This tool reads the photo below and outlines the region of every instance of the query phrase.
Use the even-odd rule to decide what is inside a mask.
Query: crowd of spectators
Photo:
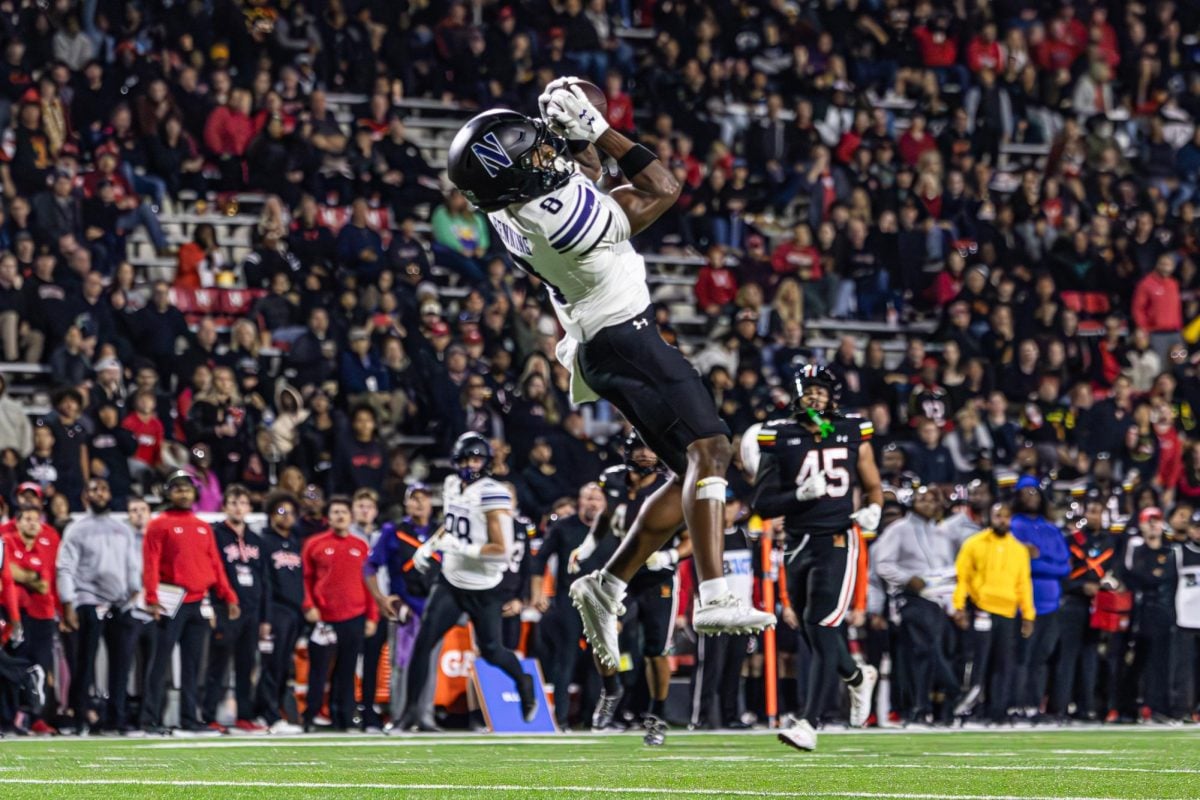
[[[639,250],[702,253],[689,313],[660,303],[658,324],[694,358],[735,434],[786,411],[790,372],[806,361],[827,362],[844,383],[843,406],[870,415],[886,480],[951,493],[974,479],[999,488],[1020,474],[1051,488],[1051,519],[1062,525],[1070,489],[1098,482],[1120,495],[1103,524],[1135,530],[1144,511],[1159,507],[1181,532],[1200,493],[1197,187],[1200,183],[1200,12],[1190,3],[1095,2],[964,4],[917,2],[533,2],[432,5],[366,1],[0,3],[0,126],[4,131],[0,233],[0,358],[49,369],[52,412],[33,419],[26,412],[28,382],[17,366],[0,373],[0,493],[15,516],[15,487],[30,480],[44,493],[47,523],[60,529],[83,508],[88,478],[105,477],[119,510],[132,498],[157,495],[170,467],[189,469],[200,488],[197,510],[218,511],[230,484],[245,485],[256,508],[277,488],[305,498],[374,489],[384,519],[402,517],[406,490],[416,477],[437,478],[451,440],[470,429],[494,440],[496,474],[515,485],[519,510],[544,529],[556,504],[620,457],[590,434],[614,415],[604,406],[570,407],[566,373],[552,357],[558,330],[538,281],[511,269],[483,217],[445,186],[403,103],[419,97],[466,109],[508,105],[531,113],[543,85],[560,74],[583,74],[606,88],[610,123],[653,147],[686,184],[680,204],[637,240]],[[235,258],[212,225],[194,224],[190,242],[176,248],[163,230],[164,211],[226,208],[245,189],[266,195],[249,255]],[[182,312],[178,297],[209,288],[253,291],[253,305],[229,319]],[[819,342],[806,323],[821,317],[889,323],[878,338]],[[169,280],[153,281],[128,256],[135,231],[178,268]],[[366,98],[339,118],[344,92]],[[327,222],[329,208],[344,208],[340,227]],[[888,351],[906,329],[901,359]]]

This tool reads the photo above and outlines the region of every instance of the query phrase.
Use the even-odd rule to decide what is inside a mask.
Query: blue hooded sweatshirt
[[[1068,575],[1070,570],[1070,557],[1067,541],[1062,530],[1042,516],[1017,513],[1012,518],[1011,527],[1012,535],[1022,543],[1035,545],[1039,552],[1038,558],[1031,559],[1031,573],[1036,613],[1040,616],[1056,611],[1059,607],[1062,591],[1062,579]],[[1019,490],[1031,485],[1037,487],[1037,480],[1026,475],[1017,484]]]

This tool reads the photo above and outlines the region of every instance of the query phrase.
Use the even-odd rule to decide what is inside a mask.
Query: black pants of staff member
[[[1175,633],[1174,662],[1174,709],[1171,715],[1181,719],[1189,719],[1199,710],[1200,692],[1200,629],[1178,627]]]
[[[982,686],[986,695],[986,715],[992,722],[1006,721],[1009,708],[1015,695],[1017,666],[1017,651],[1019,635],[1020,619],[1004,617],[996,614],[986,614],[987,620],[973,618],[974,659],[972,665],[972,686]]]
[[[363,650],[365,634],[365,616],[361,615],[344,621],[330,623],[336,635],[337,641],[330,645],[316,645],[309,641],[310,672],[306,710],[304,716],[304,722],[310,726],[324,703],[326,683],[332,661],[332,676],[330,682],[330,715],[334,729],[345,730],[352,727],[356,708],[354,679],[358,659]]]
[[[1137,622],[1134,645],[1135,649],[1131,685],[1140,688],[1143,703],[1154,713],[1169,715],[1172,709],[1171,697],[1175,614],[1173,610],[1162,606],[1146,604],[1140,610]]]
[[[132,651],[126,646],[127,630],[130,621],[128,616],[110,608],[99,614],[95,605],[81,605],[76,608],[79,624],[75,657],[72,666],[70,701],[77,725],[89,724],[88,711],[92,708],[91,691],[95,676],[96,657],[102,639],[105,645],[108,663],[107,714],[101,713],[100,717],[110,729],[119,730],[127,724],[127,695],[128,675],[132,661]]]
[[[388,624],[386,620],[381,620],[374,635],[365,638],[363,646],[362,687],[362,727],[381,727],[381,720],[375,708],[375,697],[377,688],[380,656],[388,637]]]
[[[524,674],[516,655],[501,645],[501,621],[500,610],[505,600],[494,590],[466,590],[455,587],[443,578],[439,579],[431,594],[422,616],[422,623],[413,650],[413,656],[409,668],[407,691],[409,711],[412,711],[422,694],[429,673],[429,655],[433,648],[458,621],[463,613],[467,614],[473,626],[475,639],[482,658],[503,671],[516,683]]]
[[[277,603],[271,607],[269,622],[271,626],[271,647],[269,653],[264,653],[261,660],[260,677],[257,687],[254,716],[261,716],[269,726],[282,719],[288,705],[286,699],[288,680],[292,669],[295,646],[303,621],[301,614],[298,610]]]
[[[197,712],[198,676],[203,650],[211,629],[210,622],[201,614],[201,601],[182,604],[175,617],[162,616],[157,623],[157,628],[154,659],[147,680],[145,695],[139,717],[140,727],[161,725],[167,683],[170,677],[172,656],[175,646],[179,644],[181,665],[180,682],[180,724],[184,729],[201,727]]]
[[[1090,626],[1090,603],[1086,598],[1068,597],[1058,612],[1059,634],[1059,655],[1052,697],[1048,707],[1052,714],[1067,715],[1070,703],[1074,702],[1076,707],[1075,715],[1082,720],[1092,717],[1096,714],[1096,694],[1099,663],[1098,649],[1101,633]]]
[[[546,655],[544,662],[547,680],[554,686],[555,715],[560,728],[568,724],[570,707],[569,687],[575,674],[579,657],[584,651],[580,650],[579,643],[582,632],[582,623],[578,612],[566,597],[565,589],[539,624],[541,638],[545,648]]]
[[[47,698],[43,717],[52,717],[57,707],[57,694],[54,687],[54,643],[57,632],[57,622],[52,619],[48,620],[36,619],[22,613],[23,639],[22,644],[14,651],[17,656],[42,667],[46,676],[46,692]]]
[[[258,635],[259,621],[256,617],[244,614],[235,620],[229,620],[226,606],[217,606],[217,624],[210,639],[208,660],[202,708],[204,721],[211,723],[216,721],[218,706],[225,695],[226,681],[230,660],[233,660],[237,720],[249,720],[253,719],[254,673],[255,656],[258,649]]]
[[[1051,661],[1058,647],[1059,635],[1059,611],[1053,611],[1036,617],[1032,635],[1023,642],[1023,657],[1018,693],[1016,700],[1017,704],[1025,709],[1040,709],[1042,700],[1046,693]]]
[[[739,720],[739,701],[742,666],[746,658],[749,637],[745,635],[721,636],[701,635],[697,645],[699,665],[693,676],[691,723],[696,726],[706,725],[711,728],[727,727]]]
[[[123,646],[129,657],[129,670],[135,673],[134,694],[127,698],[128,711],[127,715],[130,720],[138,719],[141,715],[135,715],[133,711],[144,704],[147,692],[148,680],[154,661],[157,647],[157,626],[153,620],[144,620],[133,617],[130,612],[125,612],[123,625],[124,635]]]
[[[905,666],[904,672],[907,682],[906,698],[912,720],[923,721],[932,711],[932,690],[939,689],[945,693],[948,701],[943,705],[951,710],[960,689],[960,681],[946,657],[945,648],[947,621],[945,613],[938,604],[920,596],[906,594],[900,598],[900,648]]]

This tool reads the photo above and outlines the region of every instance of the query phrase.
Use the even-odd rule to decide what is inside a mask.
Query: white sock
[[[699,585],[700,604],[703,606],[710,604],[714,600],[730,591],[727,582],[727,580],[723,577],[702,581]]]
[[[615,597],[622,598],[626,595],[627,583],[617,578],[605,569],[601,569],[599,575],[602,584],[611,585],[614,590]]]

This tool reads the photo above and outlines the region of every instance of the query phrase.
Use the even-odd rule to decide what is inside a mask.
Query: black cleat
[[[25,671],[22,689],[23,696],[22,700],[32,716],[40,716],[44,709],[46,700],[45,685],[46,674],[43,668],[39,665],[33,665]]]
[[[654,715],[647,715],[644,720],[643,725],[646,731],[643,739],[643,743],[648,746],[662,746],[665,742],[667,727],[666,722]]]
[[[602,691],[592,717],[592,729],[597,730],[603,730],[611,727],[618,707],[623,697],[623,690],[619,689],[615,694],[610,695]]]
[[[528,674],[522,674],[521,678],[517,680],[517,686],[520,697],[521,706],[524,720],[528,723],[533,721],[538,709],[538,702],[533,677]]]

